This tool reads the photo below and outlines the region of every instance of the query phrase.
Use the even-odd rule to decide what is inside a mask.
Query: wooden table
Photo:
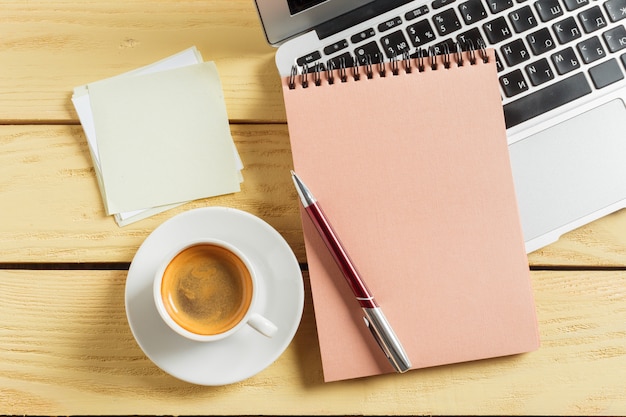
[[[218,206],[237,207],[261,217],[283,234],[302,264],[306,263],[296,197],[288,174],[292,164],[279,80],[273,62],[275,50],[266,44],[252,0],[132,0],[30,1],[0,0],[0,298],[0,414],[60,415],[83,414],[518,414],[626,414],[626,212],[618,212],[564,236],[559,242],[529,255],[543,348],[530,354],[329,384],[323,383],[307,274],[305,270],[306,306],[299,331],[287,351],[265,371],[238,384],[216,388],[188,385],[159,370],[143,353],[130,332],[124,309],[124,287],[128,267],[138,247],[150,232],[170,217],[195,207]],[[242,192],[224,197],[197,201],[123,228],[105,215],[83,131],[70,102],[73,87],[146,65],[196,44],[206,60],[215,60],[221,75],[232,132],[246,167]]]

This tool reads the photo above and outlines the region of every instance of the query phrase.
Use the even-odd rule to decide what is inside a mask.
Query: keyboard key
[[[525,91],[529,88],[521,70],[518,69],[509,73],[499,77],[499,81],[506,96],[508,97],[512,97]]]
[[[299,66],[303,66],[305,65],[309,66],[314,64],[317,61],[321,59],[321,55],[319,51],[315,51],[308,54],[297,59],[296,62]]]
[[[324,53],[327,55],[330,55],[344,49],[348,47],[349,44],[348,44],[347,40],[344,39],[334,43],[334,44],[326,46],[324,49]]]
[[[574,18],[573,17],[569,17],[552,25],[552,28],[560,44],[564,44],[574,40],[582,36],[580,31]]]
[[[512,0],[487,0],[487,3],[491,12],[494,14],[496,14],[502,11],[512,7],[514,5]]]
[[[317,62],[310,66],[307,66],[306,69],[307,73],[320,72],[324,71],[326,68],[325,64],[322,62]],[[305,69],[304,67],[303,70]]]
[[[512,33],[504,17],[499,17],[482,25],[488,41],[492,44],[495,44],[500,42],[511,37]]]
[[[621,60],[625,68],[626,66],[626,54],[622,54],[621,56]]]
[[[433,21],[436,29],[440,36],[445,36],[461,28],[461,24],[458,18],[454,9],[447,9],[433,16]]]
[[[413,20],[415,19],[423,16],[429,12],[429,7],[425,5],[418,8],[408,12],[405,15],[405,19],[408,21]]]
[[[552,36],[547,28],[543,28],[539,30],[526,36],[526,39],[530,47],[533,54],[538,55],[542,54],[556,47],[556,45],[552,37]]]
[[[524,7],[509,13],[508,17],[511,22],[512,26],[516,33],[520,33],[528,30],[532,28],[537,26],[538,23],[530,6],[524,6]]]
[[[456,47],[455,42],[451,39],[445,39],[432,46],[432,53],[439,55],[454,52]]]
[[[498,73],[503,71],[505,68],[501,61],[501,60],[497,51],[494,51],[496,60],[496,68]]]
[[[381,43],[387,57],[392,58],[398,56],[402,56],[405,52],[409,52],[410,49],[407,41],[402,32],[399,30],[381,38]]]
[[[368,59],[372,63],[378,63],[383,61],[383,57],[376,43],[375,42],[371,42],[360,47],[355,49],[354,54],[357,61],[360,65],[364,65],[368,63]]]
[[[407,27],[407,33],[412,44],[416,48],[421,46],[433,40],[436,36],[428,20],[422,20]]]
[[[372,37],[376,34],[373,28],[369,28],[350,37],[352,43],[357,43],[365,40]]]
[[[535,7],[538,13],[540,18],[543,22],[547,22],[563,15],[564,12],[558,0],[540,0],[535,3]]]
[[[620,50],[626,48],[626,28],[622,25],[620,25],[603,33],[603,37],[608,47],[610,52],[615,52]]]
[[[530,81],[533,86],[537,86],[554,79],[554,74],[547,60],[548,59],[543,58],[533,63],[526,65],[525,68],[526,73]]]
[[[587,34],[605,27],[609,24],[604,17],[601,10],[599,6],[595,6],[579,13],[578,17],[582,25],[583,29]]]
[[[568,11],[572,11],[585,6],[589,4],[589,0],[564,0],[564,2],[565,6]]]
[[[453,39],[449,38],[430,46],[426,49],[419,49],[415,51],[408,56],[411,58],[419,58],[421,52],[425,58],[430,54],[439,55],[453,53],[456,49],[456,44]]]
[[[456,1],[457,0],[434,0],[431,4],[431,5],[433,9],[437,9],[443,7],[452,3]]]
[[[604,3],[605,9],[611,21],[615,22],[620,20],[626,18],[626,0],[609,0]]]
[[[507,128],[515,126],[567,103],[591,93],[591,88],[583,73],[577,74],[555,83],[547,86],[528,95],[520,98],[513,102],[504,105],[505,120]]]
[[[553,63],[558,74],[562,75],[572,71],[576,69],[580,68],[580,62],[574,51],[570,46],[564,50],[558,52],[551,55],[551,59]]]
[[[456,38],[457,42],[462,46],[465,47],[469,45],[476,47],[482,43],[484,44],[484,40],[478,28],[474,28],[459,34]]]
[[[487,18],[487,13],[483,5],[482,0],[469,0],[464,2],[459,5],[459,12],[462,18],[466,24],[470,24],[481,20]]]
[[[353,55],[347,52],[337,56],[329,59],[327,64],[330,69],[337,68],[348,68],[354,66],[354,60]]]
[[[587,64],[593,62],[597,60],[605,57],[606,53],[598,37],[593,37],[581,42],[577,44],[577,48],[582,58],[583,62]]]
[[[589,74],[595,87],[599,89],[607,86],[623,79],[624,79],[624,75],[616,59],[612,58],[610,60],[597,65],[589,69]]]
[[[508,66],[513,66],[530,59],[530,55],[526,48],[522,39],[517,39],[502,46],[500,50]]]
[[[380,32],[384,32],[402,25],[403,21],[399,16],[382,23],[378,25],[378,31]]]

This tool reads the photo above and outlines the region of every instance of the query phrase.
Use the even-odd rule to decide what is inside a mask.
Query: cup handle
[[[249,325],[257,331],[267,337],[273,337],[276,333],[278,329],[275,324],[268,319],[254,312],[249,318],[247,324]]]

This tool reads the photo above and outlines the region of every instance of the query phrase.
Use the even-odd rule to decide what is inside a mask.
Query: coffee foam
[[[222,247],[210,244],[199,244],[186,249],[173,258],[164,272],[161,287],[161,295],[168,313],[177,324],[193,333],[203,335],[215,335],[229,330],[242,320],[250,305],[252,298],[252,279],[246,266],[237,255]]]

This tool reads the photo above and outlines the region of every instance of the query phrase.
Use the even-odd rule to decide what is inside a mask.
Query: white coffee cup
[[[263,335],[271,338],[277,331],[277,326],[258,312],[258,275],[253,265],[241,250],[229,243],[215,239],[206,238],[186,242],[177,246],[166,258],[159,267],[154,277],[153,293],[156,307],[161,317],[170,328],[179,334],[191,340],[204,342],[220,340],[235,333],[245,326],[250,326]]]

